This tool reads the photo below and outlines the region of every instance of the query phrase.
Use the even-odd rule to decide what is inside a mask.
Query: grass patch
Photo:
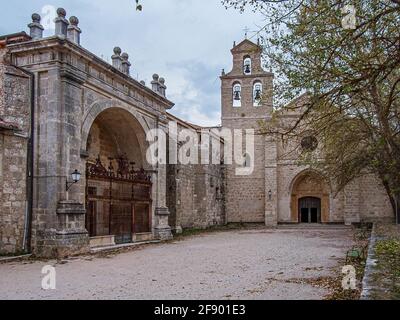
[[[323,279],[321,280],[330,286],[331,294],[325,297],[325,300],[359,300],[362,290],[362,282],[364,275],[367,257],[367,253],[357,257],[349,257],[346,262],[344,259],[341,264],[342,266],[346,265],[350,265],[354,267],[356,271],[357,287],[355,290],[347,290],[343,289],[342,285],[342,281],[344,276],[341,272],[343,270],[337,270],[336,274],[334,277],[327,279]],[[367,249],[371,232],[370,228],[372,226],[358,228],[354,230],[354,237],[355,247]]]
[[[381,284],[383,290],[381,294],[382,295],[376,294],[376,298],[381,299],[391,299],[400,300],[400,239],[385,239],[377,241],[375,249],[377,263],[376,268],[378,272],[374,277],[374,281]]]

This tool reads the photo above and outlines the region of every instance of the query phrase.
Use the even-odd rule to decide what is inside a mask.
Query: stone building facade
[[[167,240],[185,228],[202,228],[234,222],[252,222],[275,226],[280,223],[316,222],[329,223],[346,223],[391,216],[390,203],[375,177],[367,176],[354,182],[338,195],[334,195],[329,183],[322,175],[298,164],[298,154],[286,152],[288,147],[272,136],[255,135],[255,157],[243,153],[244,164],[226,164],[223,160],[208,164],[182,164],[149,162],[148,152],[156,129],[172,139],[168,123],[175,122],[179,133],[187,129],[197,137],[199,154],[203,152],[202,132],[207,131],[223,151],[227,142],[214,133],[217,128],[203,128],[186,122],[167,113],[175,104],[167,99],[165,80],[155,74],[149,87],[130,76],[132,65],[127,54],[115,47],[110,65],[80,45],[81,31],[78,18],[72,17],[67,21],[65,9],[58,9],[55,21],[55,35],[44,38],[39,14],[33,14],[28,33],[21,33],[0,37],[0,255],[27,252],[46,257],[86,253],[92,247],[155,239]],[[261,48],[247,39],[232,48],[233,70],[221,76],[222,126],[238,130],[259,129],[259,120],[270,121],[273,111],[273,74],[264,70],[261,63]],[[279,117],[281,122],[292,121],[300,115],[284,111]],[[249,166],[255,168],[250,175],[236,175],[236,168]],[[178,152],[185,141],[176,141]],[[168,159],[172,157],[171,149],[167,147]],[[214,156],[207,150],[207,156]]]
[[[298,145],[302,145],[302,139],[310,139],[314,137],[300,137],[284,142],[273,135],[256,135],[255,140],[254,172],[248,176],[238,176],[234,174],[235,164],[227,169],[226,193],[226,217],[228,222],[262,222],[269,226],[274,226],[280,223],[343,223],[348,224],[379,219],[392,219],[393,213],[386,191],[377,179],[369,174],[352,182],[343,191],[336,194],[333,181],[317,172],[301,164]],[[274,125],[279,126],[292,124],[301,116],[301,106],[305,103],[306,95],[301,96],[281,111],[273,111],[272,104],[274,74],[264,71],[260,63],[262,49],[247,39],[232,48],[233,62],[232,71],[221,76],[222,86],[222,123],[225,128],[244,129],[252,128],[259,131],[261,121],[270,122],[275,112]],[[262,99],[258,102],[257,89],[262,93]],[[298,107],[292,109],[292,103]]]
[[[198,163],[192,164],[168,164],[167,169],[167,203],[170,213],[169,224],[174,231],[179,233],[182,229],[195,228],[205,228],[217,225],[223,225],[226,223],[225,210],[225,177],[226,167],[220,163],[216,164],[209,159],[209,164],[201,164],[200,153]],[[184,129],[192,131],[198,138],[200,143],[202,130],[213,136],[209,128],[203,128],[183,121],[169,114],[168,117],[170,121],[178,122],[178,132]],[[222,139],[214,135],[214,139],[220,143],[219,148],[223,154],[224,145]]]
[[[0,155],[0,254],[24,252],[27,248],[25,239],[28,226],[26,216],[28,208],[27,199],[27,192],[29,188],[28,167],[28,149],[30,130],[30,75],[18,68],[9,64],[9,56],[7,53],[5,37],[0,39]],[[26,39],[25,35],[14,35],[13,38],[20,40]]]

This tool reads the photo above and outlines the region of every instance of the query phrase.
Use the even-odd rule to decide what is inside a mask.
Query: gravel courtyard
[[[300,227],[288,227],[275,230],[261,229],[207,233],[168,243],[147,245],[131,251],[107,256],[88,256],[62,261],[35,262],[29,261],[0,264],[0,299],[238,299],[323,299],[329,290],[303,283],[296,283],[290,279],[311,278],[334,275],[335,271],[341,270],[343,256],[352,244],[352,230],[344,227],[321,226],[308,229]],[[50,264],[56,268],[57,275],[56,290],[41,290],[42,267]]]

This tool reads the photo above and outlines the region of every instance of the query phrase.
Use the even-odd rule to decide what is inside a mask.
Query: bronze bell
[[[246,74],[250,74],[251,73],[250,66],[251,65],[247,64],[245,66],[245,72]]]
[[[256,89],[255,96],[255,100],[260,100],[261,98],[261,90],[260,89]]]
[[[234,100],[240,100],[240,91],[238,90],[236,90],[234,94]]]

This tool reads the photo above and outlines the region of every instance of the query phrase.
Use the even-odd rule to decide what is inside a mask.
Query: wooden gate
[[[109,159],[110,163],[107,169],[103,166],[99,157],[95,163],[88,163],[86,173],[87,182],[86,193],[86,205],[87,209],[86,222],[87,229],[91,237],[99,236],[114,235],[116,243],[128,243],[132,241],[132,234],[137,233],[144,233],[151,232],[151,195],[152,185],[150,173],[142,169],[137,171],[133,169],[133,163],[129,163],[126,159],[122,157],[116,160]],[[117,170],[114,170],[115,161],[117,164]]]

